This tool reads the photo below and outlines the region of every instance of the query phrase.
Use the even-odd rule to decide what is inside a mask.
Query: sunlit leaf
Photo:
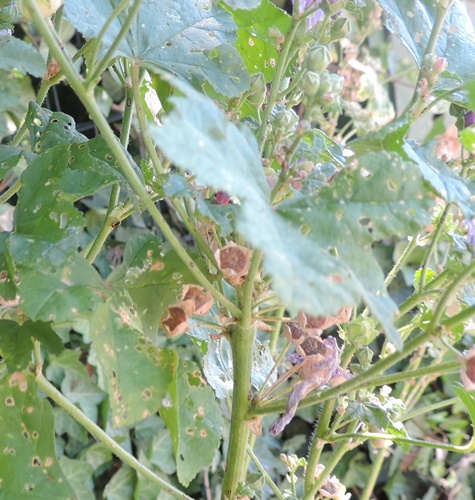
[[[80,460],[72,460],[65,456],[62,456],[59,461],[62,470],[69,483],[75,492],[77,500],[93,500],[96,498],[94,494],[93,469],[88,463]]]
[[[157,411],[162,399],[165,395],[176,363],[176,352],[160,348],[152,344],[138,331],[129,326],[131,318],[136,312],[123,310],[120,314],[113,309],[110,302],[98,305],[94,313],[90,333],[98,360],[107,377],[113,424],[118,427],[131,424],[144,419]]]
[[[116,50],[114,56],[122,56],[154,68],[161,68],[178,75],[197,86],[201,86],[206,80],[220,93],[229,97],[236,95],[248,88],[249,84],[248,75],[238,51],[233,46],[236,40],[236,27],[231,15],[216,3],[203,0],[159,0],[144,0],[137,17],[133,22],[128,34]],[[87,38],[96,38],[112,11],[116,3],[105,0],[65,0],[65,14],[69,21]],[[112,45],[124,22],[124,16],[120,15],[113,20],[103,39],[103,53]]]

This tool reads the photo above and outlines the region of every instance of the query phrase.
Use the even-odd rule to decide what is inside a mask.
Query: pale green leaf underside
[[[369,153],[358,159],[358,167],[342,171],[330,184],[313,197],[295,199],[278,207],[277,211],[270,207],[267,201],[268,190],[254,138],[249,132],[230,123],[212,101],[192,91],[186,91],[187,97],[175,99],[176,107],[162,128],[154,132],[154,136],[165,153],[180,167],[196,175],[200,182],[240,197],[242,201],[242,208],[238,218],[238,229],[254,247],[263,251],[265,269],[272,278],[272,287],[282,299],[286,307],[293,312],[303,309],[313,314],[329,314],[337,312],[340,308],[364,301],[383,325],[393,342],[400,343],[390,322],[397,309],[385,291],[383,274],[371,251],[371,243],[385,237],[411,235],[430,220],[428,193],[417,166],[412,162],[403,161],[398,154],[386,151]]]
[[[432,29],[436,15],[436,2],[432,0],[378,0],[386,15],[386,25],[391,32],[398,36],[414,58],[419,67],[421,67],[423,57]],[[462,77],[475,72],[475,33],[472,23],[465,7],[460,0],[456,0],[447,16],[437,41],[436,50],[437,55],[446,59],[448,63],[447,69]]]
[[[30,74],[36,77],[42,77],[46,70],[46,66],[42,57],[39,52],[35,49],[33,45],[14,37],[0,37],[0,68],[9,71],[14,69],[23,74]]]
[[[115,52],[114,56],[120,56],[177,74],[197,87],[208,81],[216,91],[229,97],[237,95],[249,87],[248,75],[238,51],[233,47],[236,40],[236,26],[231,15],[218,5],[205,0],[144,0],[137,17],[132,24],[128,34]],[[118,1],[99,0],[65,0],[65,14],[69,21],[87,38],[96,38]],[[102,55],[112,44],[120,30],[124,20],[123,16],[119,16],[111,24],[103,39]]]

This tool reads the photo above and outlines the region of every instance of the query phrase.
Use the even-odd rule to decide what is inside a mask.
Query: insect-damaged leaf
[[[66,480],[58,463],[55,450],[53,413],[47,400],[39,397],[34,375],[27,372],[16,372],[11,375],[2,379],[0,383],[0,427],[2,431],[0,435],[0,474],[1,494],[2,498],[47,498],[53,500],[72,500],[76,498],[75,494]]]
[[[186,487],[201,469],[211,464],[216,450],[220,443],[223,423],[219,407],[215,400],[213,390],[204,382],[201,372],[195,363],[188,361],[182,361],[174,372],[172,381],[169,385],[167,395],[162,401],[160,413],[171,433],[177,468],[178,480]]]
[[[378,0],[386,15],[386,27],[393,33],[398,36],[414,58],[420,68],[439,7],[436,2],[429,0]],[[448,64],[447,69],[462,77],[475,72],[475,32],[470,18],[465,7],[460,0],[455,0],[447,15],[438,37],[435,52],[440,57],[445,58]]]
[[[207,80],[217,92],[229,97],[234,96],[247,89],[249,85],[248,75],[238,51],[233,46],[236,40],[236,26],[230,13],[226,12],[219,4],[205,0],[144,0],[137,17],[132,23],[128,33],[114,53],[114,57],[122,56],[134,61],[146,63],[149,67],[164,69],[189,81],[194,85],[200,86]],[[65,14],[69,21],[87,38],[96,38],[119,1],[99,0],[65,0]],[[102,55],[110,48],[124,23],[124,13],[114,18],[102,40]]]
[[[131,424],[144,419],[157,411],[161,401],[165,395],[176,364],[176,352],[160,348],[154,345],[138,331],[130,325],[135,311],[124,311],[116,312],[113,304],[108,301],[96,308],[92,319],[90,333],[98,360],[107,377],[111,408],[113,413],[112,420],[117,427]]]

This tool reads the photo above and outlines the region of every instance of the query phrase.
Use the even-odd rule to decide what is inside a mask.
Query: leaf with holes
[[[170,350],[160,348],[152,343],[138,331],[130,326],[131,318],[136,312],[122,310],[119,315],[112,303],[109,301],[96,308],[91,322],[90,333],[99,363],[106,374],[112,412],[112,421],[116,427],[132,424],[156,412],[162,399],[165,395],[176,364],[176,353]]]
[[[420,68],[422,64],[423,56],[429,40],[437,13],[437,2],[430,0],[378,0],[386,15],[386,27],[397,36],[408,49]],[[475,32],[470,17],[467,12],[466,8],[460,0],[455,0],[446,18],[437,41],[435,52],[440,57],[445,58],[448,64],[447,69],[461,77],[468,75],[475,72]]]
[[[102,299],[106,293],[101,279],[95,268],[77,253],[73,253],[69,247],[69,241],[50,242],[34,237],[25,237],[19,234],[12,234],[8,242],[8,258],[19,281],[18,287],[22,310],[34,321],[55,321],[75,323],[81,323],[84,319],[88,319],[91,312]]]
[[[232,12],[233,17],[238,27],[238,32],[237,46],[250,74],[261,72],[264,76],[267,82],[272,81],[274,77],[276,62],[280,56],[278,48],[283,43],[283,35],[286,34],[290,26],[291,18],[286,12],[276,6],[269,0],[262,0],[257,8],[250,10],[236,10]],[[280,33],[282,40],[278,39]]]
[[[174,372],[173,378],[168,387],[167,395],[162,401],[160,413],[171,433],[177,466],[177,473],[180,483],[186,487],[201,469],[208,466],[212,463],[216,450],[220,444],[223,424],[220,410],[215,400],[213,391],[204,381],[200,370],[194,362],[182,361]]]
[[[0,383],[0,428],[4,431],[0,432],[0,483],[3,498],[48,498],[52,500],[62,500],[75,499],[76,495],[66,480],[58,463],[55,450],[53,416],[50,404],[43,398],[39,397],[34,375],[27,372],[16,372],[11,375],[2,379]]]
[[[174,110],[167,118],[163,127],[153,127],[150,132],[164,152],[180,167],[197,175],[200,181],[212,187],[243,198],[269,198],[269,189],[262,166],[256,139],[244,125],[236,125],[229,121],[225,115],[212,100],[198,93],[188,86],[178,84],[179,88],[187,97],[173,97]]]
[[[20,38],[2,36],[0,39],[0,68],[4,70],[10,70],[14,69],[20,73],[24,74],[28,73],[37,77],[42,77],[46,70],[46,66],[40,52],[31,44],[19,39]]]
[[[196,284],[196,280],[184,266],[174,250],[163,251],[162,246],[162,240],[151,234],[133,235],[128,241],[125,249],[123,262],[111,273],[107,280],[113,287],[115,293],[119,294],[125,290],[130,296],[140,319],[142,329],[149,334],[156,334],[164,312],[169,305],[176,302],[181,298],[183,284]],[[198,256],[191,253],[190,257],[205,271]]]
[[[58,354],[64,349],[63,344],[58,336],[52,329],[50,325],[46,323],[27,321],[21,325],[13,321],[7,320],[0,320],[0,329],[1,333],[0,342],[0,353],[4,359],[10,373],[27,368],[31,360],[31,356],[33,349],[33,339],[40,341],[43,348],[47,350],[50,354]]]
[[[185,79],[196,86],[200,86],[207,80],[217,92],[229,97],[237,95],[249,87],[248,75],[238,51],[233,46],[236,40],[236,26],[231,15],[218,4],[203,0],[144,0],[137,17],[132,23],[130,30],[114,53],[114,57],[124,57],[152,68],[164,69]],[[87,38],[97,37],[105,22],[111,14],[114,7],[113,3],[105,0],[65,0],[65,14],[69,21]],[[112,22],[102,41],[102,53],[109,49],[124,23],[124,15],[119,15]]]
[[[431,221],[431,208],[433,204],[428,190],[417,166],[414,162],[404,161],[398,154],[382,151],[378,153],[369,153],[359,158],[357,167],[342,170],[329,185],[321,189],[317,195],[299,198],[281,204],[278,208],[278,213],[303,232],[307,233],[321,245],[338,248],[339,244],[352,241],[356,245],[369,247],[371,243],[387,237],[412,235]]]

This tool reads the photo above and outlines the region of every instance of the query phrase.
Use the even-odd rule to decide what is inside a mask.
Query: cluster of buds
[[[281,105],[276,105],[270,118],[269,131],[269,136],[273,142],[278,142],[292,135],[296,128],[299,119],[297,114],[291,109],[287,109]]]
[[[213,299],[210,293],[204,291],[202,287],[188,284],[183,286],[182,293],[182,297],[180,301],[167,307],[161,319],[161,327],[169,338],[178,336],[186,332],[189,326],[188,321],[193,314],[197,314],[202,315],[207,313],[213,304]]]
[[[303,101],[307,110],[320,109],[324,111],[340,110],[341,106],[341,93],[343,86],[343,78],[334,73],[330,73],[327,69],[332,60],[332,56],[327,46],[318,44],[311,47],[306,53],[303,64],[306,70],[300,82],[300,87],[303,94]]]
[[[351,378],[351,373],[340,366],[340,351],[335,338],[330,336],[322,340],[320,336],[325,329],[348,321],[351,315],[352,307],[345,307],[334,316],[313,316],[300,312],[295,321],[285,324],[285,336],[296,346],[296,352],[290,356],[291,361],[296,365],[302,379],[293,389],[289,397],[284,414],[272,424],[270,431],[273,436],[280,433],[292,419],[297,409],[299,401],[313,390],[328,384],[332,386],[338,385]]]

